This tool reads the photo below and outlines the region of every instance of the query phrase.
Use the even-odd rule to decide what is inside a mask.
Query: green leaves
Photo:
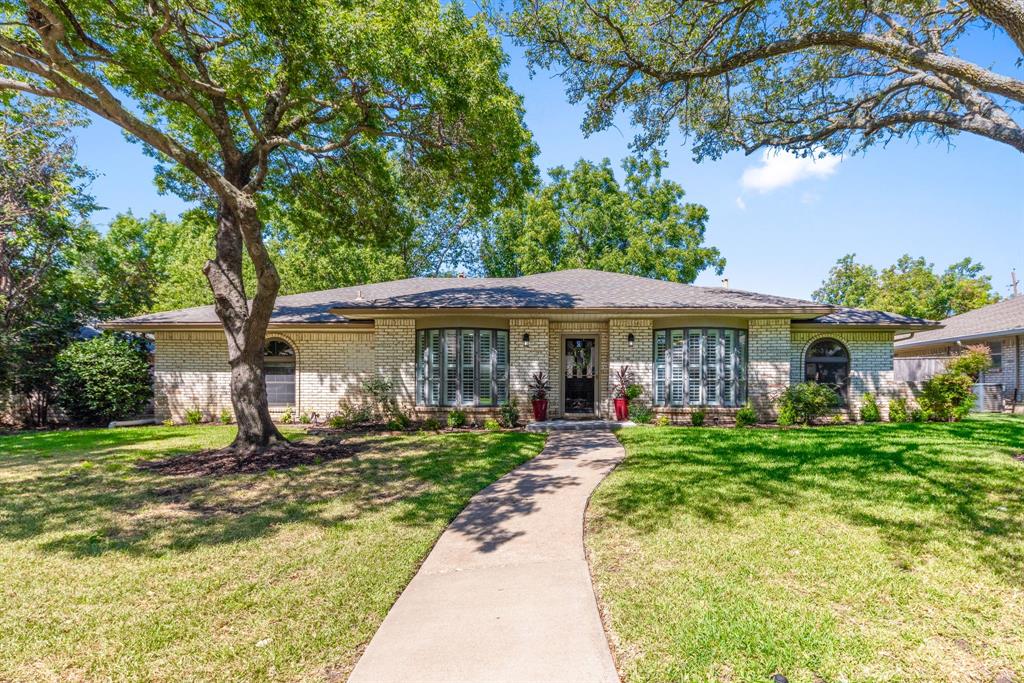
[[[142,410],[152,395],[150,373],[145,351],[138,342],[126,340],[109,333],[91,340],[73,343],[59,354],[56,361],[56,378],[60,405],[77,424],[102,424],[115,419],[130,417]]]
[[[610,128],[619,115],[627,114],[640,131],[635,141],[640,148],[658,147],[677,128],[689,137],[696,159],[719,157],[732,150],[752,151],[765,145],[812,153],[819,149],[834,153],[906,136],[946,139],[963,130],[1024,150],[1024,137],[1018,116],[1024,103],[1024,81],[1015,74],[1004,75],[989,67],[991,59],[963,37],[984,32],[1012,37],[1018,48],[1024,47],[1024,17],[1002,0],[956,4],[927,0],[882,3],[799,0],[722,3],[693,0],[515,0],[511,16],[495,18],[524,45],[531,64],[560,73],[571,101],[586,103],[585,132]]]
[[[485,231],[481,247],[482,266],[489,276],[512,276],[572,268],[588,268],[691,283],[701,271],[710,268],[721,274],[725,263],[718,250],[703,244],[708,215],[705,206],[683,202],[685,192],[678,184],[660,177],[666,163],[656,154],[649,159],[630,157],[624,161],[625,181],[620,185],[607,158],[600,165],[581,159],[570,171],[560,166],[550,171],[551,181],[529,196],[522,205],[502,211]]]
[[[991,276],[983,275],[984,267],[968,258],[949,266],[943,273],[936,273],[933,265],[922,257],[914,258],[904,254],[896,263],[878,272],[873,266],[856,263],[856,254],[847,254],[831,269],[828,277],[812,296],[817,301],[834,305],[881,310],[916,317],[939,320],[987,305],[998,300],[998,294],[991,289]]]

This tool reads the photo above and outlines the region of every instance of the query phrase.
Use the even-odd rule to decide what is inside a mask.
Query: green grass
[[[636,428],[619,432],[628,458],[599,488],[589,507],[587,542],[598,590],[621,672],[627,681],[766,681],[777,671],[793,682],[828,681],[993,681],[1001,674],[1024,677],[1024,464],[1010,456],[1024,452],[1024,419],[987,415],[956,424],[873,425],[787,430],[746,429]]]
[[[0,680],[289,680],[344,676],[443,529],[474,493],[541,450],[543,436],[518,433],[474,433],[350,439],[366,445],[354,458],[258,474],[213,478],[175,477],[137,468],[136,461],[226,445],[233,436],[233,427],[181,427],[39,433],[0,438]]]

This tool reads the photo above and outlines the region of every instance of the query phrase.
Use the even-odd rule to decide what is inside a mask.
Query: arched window
[[[805,358],[805,380],[831,386],[845,403],[849,377],[849,354],[845,346],[833,339],[821,339],[814,342],[807,350]]]
[[[266,343],[264,350],[265,380],[269,406],[274,407],[286,407],[295,405],[295,351],[288,343],[281,340],[271,340]]]

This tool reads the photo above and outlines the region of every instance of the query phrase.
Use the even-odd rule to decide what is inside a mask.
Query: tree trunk
[[[216,310],[226,334],[231,375],[231,396],[238,432],[230,448],[245,452],[259,450],[278,443],[288,443],[271,420],[264,380],[264,349],[266,332],[280,283],[278,275],[262,242],[262,226],[251,198],[243,198],[234,208],[222,201],[218,211],[218,224],[215,259],[207,262],[204,271],[214,294]],[[250,305],[245,293],[242,270],[244,248],[248,252],[256,270],[256,291]]]

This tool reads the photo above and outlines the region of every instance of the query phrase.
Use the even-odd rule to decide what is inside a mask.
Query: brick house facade
[[[549,410],[550,417],[611,417],[614,371],[627,364],[656,413],[681,421],[699,407],[713,419],[728,418],[749,401],[764,420],[774,417],[774,400],[788,385],[805,380],[805,356],[819,339],[839,343],[830,348],[845,350],[845,405],[853,414],[867,391],[878,395],[884,411],[889,397],[897,394],[893,372],[893,337],[896,332],[930,328],[929,322],[874,312],[844,310],[805,301],[719,288],[705,288],[595,271],[564,271],[510,279],[420,278],[280,298],[267,337],[287,344],[287,405],[272,405],[273,412],[327,416],[343,403],[360,401],[362,382],[377,376],[389,381],[400,405],[416,417],[442,415],[456,406],[475,416],[495,413],[499,404],[514,398],[524,419],[530,412],[530,377],[541,371],[550,379]],[[211,306],[114,321],[107,327],[148,332],[155,338],[155,409],[158,419],[182,420],[187,410],[199,409],[211,420],[231,409],[226,344]]]

